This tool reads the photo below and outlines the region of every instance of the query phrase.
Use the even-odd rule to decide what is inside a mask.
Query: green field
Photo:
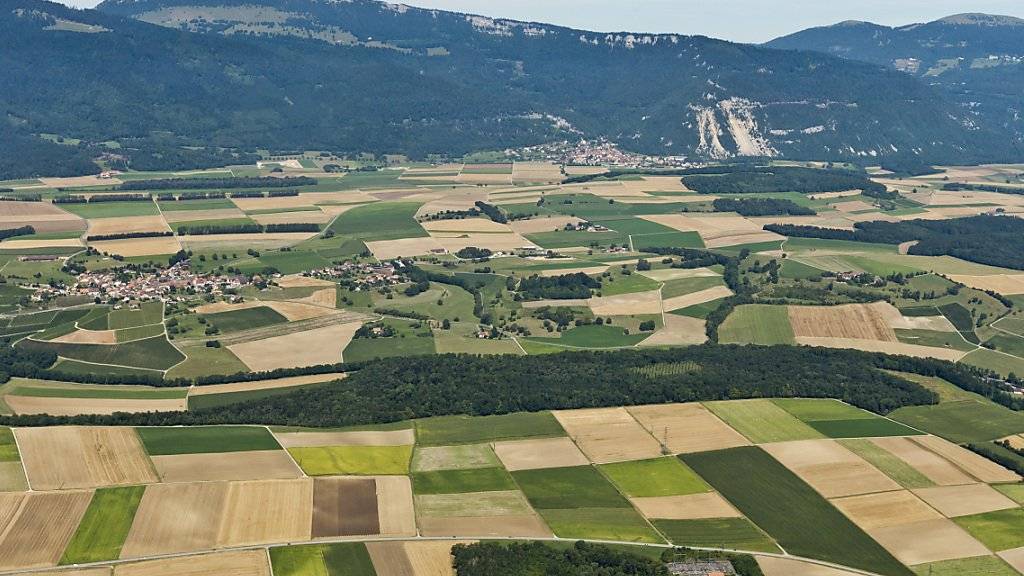
[[[257,307],[209,314],[200,316],[223,333],[228,333],[264,327],[276,324],[287,323],[288,319],[268,306],[261,306]]]
[[[159,211],[155,202],[136,201],[138,202],[107,202],[80,204],[59,204],[60,208],[86,219],[94,219],[120,217],[149,216],[159,215]]]
[[[671,314],[701,319],[705,319],[721,305],[722,299],[715,300],[691,306],[670,312]]]
[[[1019,576],[1019,573],[996,556],[983,556],[971,558],[951,560],[913,566],[912,569],[917,576]]]
[[[328,446],[326,447],[312,447],[290,448],[289,452],[305,473],[312,476],[335,475],[404,475],[408,473],[412,452],[412,446]]]
[[[18,346],[28,349],[52,351],[64,358],[98,364],[109,364],[154,370],[165,370],[186,359],[183,355],[169,343],[164,336],[151,338],[122,344],[106,345],[41,342],[26,340],[21,341]]]
[[[905,488],[911,489],[924,488],[935,486],[932,481],[905,462],[867,439],[846,439],[839,442],[845,447],[858,455]]]
[[[167,378],[192,378],[210,375],[235,374],[249,371],[248,367],[228,349],[224,347],[213,348],[201,345],[195,346],[181,347],[188,359],[167,372]]]
[[[632,497],[656,497],[694,494],[710,491],[710,486],[678,459],[673,457],[648,460],[599,465],[599,469],[626,495]]]
[[[1005,377],[1012,373],[1019,375],[1024,374],[1024,359],[983,348],[981,348],[965,356],[960,362],[992,370]]]
[[[779,552],[779,548],[770,537],[745,518],[724,518],[722,519],[676,520],[652,520],[655,526],[673,545],[732,549],[748,551]]]
[[[758,447],[742,447],[724,450],[685,455],[680,457],[752,521],[763,529],[791,554],[828,561],[886,575],[901,576],[910,574],[909,570],[804,482]]]
[[[115,331],[115,336],[118,343],[124,343],[161,336],[165,335],[165,328],[163,323],[124,329]]]
[[[70,374],[83,375],[89,374],[96,375],[149,376],[160,376],[161,372],[159,371],[135,368],[99,365],[71,360],[61,359],[52,369],[58,372]]]
[[[462,321],[472,321],[474,308],[474,297],[461,287],[451,285],[431,284],[430,289],[412,297],[406,296],[399,291],[389,300],[379,295],[375,295],[374,302],[375,306],[402,311],[424,314],[434,319],[439,320],[458,318]]]
[[[282,448],[266,428],[255,426],[196,426],[192,427],[141,427],[136,429],[147,452],[150,456],[188,454],[217,453],[264,450],[276,450]]]
[[[236,205],[230,200],[226,198],[177,201],[160,201],[157,203],[161,211],[166,212],[185,211],[208,210],[218,210],[235,209]]]
[[[888,415],[893,419],[929,433],[940,436],[956,443],[987,441],[1004,437],[1012,434],[1024,432],[1024,413],[1012,411],[989,401],[963,400],[928,406],[914,406],[901,408]]]
[[[515,490],[516,486],[508,472],[503,468],[475,468],[458,470],[443,470],[424,472],[417,472],[412,475],[413,491],[417,494],[447,494]]]
[[[641,251],[655,247],[672,247],[695,248],[704,248],[705,245],[699,233],[695,232],[672,231],[663,233],[636,235],[631,236],[632,248],[637,251]]]
[[[769,400],[765,399],[712,402],[705,403],[705,406],[725,422],[755,443],[764,443],[824,438],[822,434],[802,422]]]
[[[367,338],[353,339],[343,352],[341,357],[347,362],[359,362],[382,358],[402,356],[433,355],[436,351],[432,331],[425,323],[421,324],[417,321],[387,318],[383,321],[397,332],[397,336],[386,338]]]
[[[996,489],[1019,504],[1024,505],[1024,484],[1007,484],[1005,485],[1001,485],[995,486]]]
[[[610,540],[628,542],[659,543],[665,542],[635,510],[620,508],[574,508],[572,509],[552,509],[540,510],[540,514],[555,534],[560,538],[577,539]]]
[[[536,412],[478,417],[458,416],[448,416],[417,420],[415,424],[418,446],[444,446],[464,444],[474,444],[516,439],[550,437],[561,437],[567,435],[551,412]]]
[[[966,530],[978,540],[994,551],[1001,551],[1024,547],[1024,509],[1018,508],[1009,509],[968,516],[954,518],[955,522]]]
[[[269,550],[273,573],[277,576],[377,576],[365,544],[361,543],[343,543],[341,544],[330,544],[276,547]]]
[[[48,387],[24,385],[16,385],[7,393],[11,395],[30,397],[127,399],[147,399],[152,400],[185,398],[188,390],[171,388],[167,389],[158,388],[144,389],[127,386],[99,386],[81,385],[61,383],[61,387]]]
[[[89,506],[74,535],[63,552],[60,564],[64,565],[115,560],[119,558],[122,546],[131,528],[135,514],[145,490],[145,486],[131,486],[114,488],[100,488],[95,491]]]
[[[903,425],[846,404],[837,400],[825,399],[776,399],[774,403],[827,437],[834,438],[855,438],[916,435],[921,433]]]
[[[728,316],[726,320],[719,328],[719,342],[724,343],[773,345],[776,344],[795,344],[795,338],[789,321],[787,308],[783,306],[776,306],[755,304],[739,306]]]
[[[528,240],[543,248],[555,250],[573,247],[604,246],[616,245],[625,247],[630,242],[627,235],[612,231],[604,232],[568,231],[560,230],[558,231],[534,233],[525,235]]]
[[[693,293],[714,287],[720,286],[724,286],[724,280],[719,276],[712,276],[710,277],[704,277],[684,278],[666,281],[662,289],[662,297],[666,299]]]
[[[661,284],[651,279],[636,273],[625,275],[617,271],[613,271],[610,277],[601,277],[602,286],[599,292],[603,296],[611,296],[632,293],[646,292],[657,290]]]
[[[265,252],[259,258],[259,262],[265,266],[274,268],[283,274],[292,274],[329,267],[332,263],[320,254],[316,252],[297,250],[292,250],[285,252]]]
[[[5,427],[0,427],[0,462],[16,462],[20,461],[20,456],[15,438],[12,429]]]
[[[328,228],[337,235],[367,241],[377,241],[425,237],[430,236],[415,219],[415,215],[421,204],[413,202],[389,202],[360,206],[343,213]]]
[[[526,339],[537,343],[576,348],[611,348],[635,346],[650,336],[650,333],[626,333],[625,329],[618,326],[593,324],[572,328],[562,333],[560,338],[531,337]]]
[[[591,466],[578,466],[574,467],[515,471],[512,475],[533,506],[539,510],[553,509],[560,510],[579,508],[610,508],[631,509],[631,505],[597,469]]]

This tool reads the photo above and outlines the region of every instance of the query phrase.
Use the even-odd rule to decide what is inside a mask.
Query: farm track
[[[174,343],[182,346],[204,344],[207,340],[216,339],[224,346],[228,346],[317,329],[340,324],[366,321],[374,317],[369,315],[343,311],[327,316],[298,321],[283,325],[274,325],[240,332],[226,336],[213,336],[209,337],[175,340]]]

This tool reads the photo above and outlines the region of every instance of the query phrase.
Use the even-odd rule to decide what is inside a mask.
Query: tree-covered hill
[[[13,10],[1,10],[0,103],[8,114],[0,130],[22,134],[54,133],[94,143],[117,140],[122,147],[115,152],[157,168],[162,157],[187,165],[182,146],[205,146],[206,162],[229,162],[234,150],[251,152],[257,148],[406,153],[415,157],[437,152],[454,154],[583,137],[607,137],[635,151],[712,158],[745,155],[872,161],[911,156],[931,162],[1014,159],[1016,151],[986,125],[965,126],[969,118],[930,87],[903,74],[824,55],[773,50],[698,37],[667,35],[603,34],[390,5],[372,1],[330,2],[315,0],[218,0],[213,8],[195,0],[107,1],[97,10],[75,10],[40,0],[13,0]],[[162,25],[133,20],[133,15]]]

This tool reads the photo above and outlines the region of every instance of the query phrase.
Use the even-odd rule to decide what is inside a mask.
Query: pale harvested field
[[[905,437],[875,438],[872,442],[905,462],[939,486],[946,486],[968,484],[974,483],[975,480],[940,456]]]
[[[707,340],[706,329],[706,321],[702,319],[671,315],[664,316],[665,326],[638,345],[642,347],[661,346],[678,346],[702,344]]]
[[[3,241],[1,245],[3,249],[12,250],[16,250],[43,248],[50,248],[74,246],[85,246],[79,238],[71,239],[43,239],[9,240]]]
[[[375,476],[377,494],[379,527],[381,536],[411,536],[416,534],[416,520],[411,483],[408,476]]]
[[[89,219],[88,235],[104,235],[130,233],[161,232],[169,232],[170,228],[161,215],[154,216],[142,216]]]
[[[345,446],[396,446],[413,445],[415,441],[415,434],[412,428],[404,430],[386,431],[321,432],[279,433],[274,435],[283,448],[304,447]]]
[[[514,181],[529,182],[561,182],[564,177],[561,170],[560,166],[546,162],[514,162],[513,166],[512,177]]]
[[[249,300],[242,302],[233,304],[225,301],[219,301],[212,303],[200,305],[193,310],[199,314],[212,314],[224,312],[241,310],[259,307],[268,305],[267,303],[256,300]]]
[[[33,576],[111,576],[113,567],[109,566],[104,567],[75,569],[67,570],[36,572],[32,572]]]
[[[902,316],[898,319],[890,320],[890,325],[895,329],[926,330],[944,332],[956,332],[955,327],[943,316],[903,317]]]
[[[183,411],[187,409],[187,402],[185,398],[175,399],[144,400],[130,399],[76,398],[38,397],[6,395],[3,401],[17,414],[48,414],[54,416],[72,416],[90,414],[108,415],[117,412],[164,412]]]
[[[434,166],[409,168],[403,173],[403,177],[409,177],[421,175],[429,175],[439,173],[461,172],[464,166],[462,163],[446,163]]]
[[[54,342],[71,343],[94,344],[117,344],[116,332],[112,330],[97,331],[89,330],[79,329],[74,332],[49,341]]]
[[[947,517],[957,517],[1013,508],[1017,508],[1018,504],[1001,493],[985,484],[975,484],[973,485],[934,487],[912,490],[916,495]]]
[[[897,338],[882,308],[893,308],[888,303],[877,304],[856,304],[837,306],[788,306],[789,319],[796,337],[859,339],[889,342],[898,342]]]
[[[115,254],[127,257],[174,254],[183,248],[176,237],[158,237],[154,238],[146,238],[92,242],[90,246],[102,253]]]
[[[460,543],[465,544],[471,543],[464,541],[460,542],[454,541],[430,541],[426,542],[403,542],[403,547],[413,569],[413,576],[455,576],[451,552],[453,546]]]
[[[987,483],[1010,482],[1021,482],[1021,477],[1015,473],[975,453],[936,436],[916,436],[911,440],[944,458],[962,470],[981,481]]]
[[[422,495],[416,496],[416,510],[419,517],[502,517],[527,515],[533,513],[532,509],[522,493],[517,490],[478,493],[456,494]]]
[[[366,242],[367,247],[374,256],[380,260],[387,260],[396,258],[422,255],[427,254],[434,250],[440,250],[446,248],[435,239],[431,237],[424,238],[408,238],[393,240],[376,241]]]
[[[117,565],[114,569],[114,576],[270,576],[271,572],[266,552],[262,550],[244,550],[164,559]]]
[[[54,188],[63,187],[76,187],[105,186],[118,185],[123,183],[120,179],[114,178],[100,178],[97,176],[79,176],[77,177],[68,177],[40,178],[39,180],[48,187]]]
[[[676,310],[732,296],[733,292],[727,286],[716,286],[711,288],[680,296],[666,299],[664,301],[664,310],[669,311]]]
[[[180,484],[156,484],[148,486],[137,511],[131,529],[122,549],[121,558],[128,558],[212,549],[216,546],[220,523],[228,491],[228,484],[220,482],[203,482]]]
[[[519,234],[513,233],[472,233],[464,234],[456,232],[431,232],[433,241],[453,253],[470,246],[489,249],[493,251],[499,251],[510,252],[519,248],[534,246],[534,244]]]
[[[20,492],[0,493],[0,535],[3,535],[12,522],[20,512],[28,494],[25,494]]]
[[[293,479],[302,477],[302,472],[284,449],[227,453],[166,455],[151,457],[162,482],[186,482],[209,481]]]
[[[494,444],[494,451],[507,470],[511,471],[566,467],[586,465],[590,462],[570,438],[545,439],[498,442]]]
[[[644,428],[651,432],[675,454],[708,451],[750,445],[748,440],[721,420],[699,403],[688,403],[629,407],[628,410]]]
[[[460,188],[445,192],[444,196],[438,199],[430,201],[420,206],[416,213],[417,218],[442,212],[449,210],[460,211],[468,210],[475,207],[475,201],[488,201],[489,193],[487,190],[480,190],[475,188]]]
[[[323,224],[332,220],[334,216],[318,209],[314,210],[276,213],[268,214],[255,214],[248,216],[253,220],[262,225],[279,224],[310,223]]]
[[[830,501],[857,525],[866,530],[901,526],[903,525],[943,519],[943,516],[909,491],[901,490],[897,491],[862,495],[836,499]]]
[[[677,214],[640,216],[641,218],[682,231],[695,231],[699,233],[708,248],[714,248],[739,244],[763,242],[785,239],[780,235],[762,230],[762,226],[749,219],[735,214],[725,213],[709,215],[687,215]]]
[[[451,537],[466,536],[483,537],[548,538],[554,535],[538,515],[527,514],[527,515],[467,517],[421,517],[419,521],[420,531],[423,536],[434,537]]]
[[[157,478],[134,430],[130,428],[98,427],[49,427],[45,428],[15,428],[15,433],[31,487],[36,490],[54,490],[157,482]]]
[[[1024,574],[1024,547],[1008,550],[997,553],[997,555],[1009,564],[1015,569],[1023,574]]]
[[[807,337],[796,337],[796,343],[803,345],[830,348],[846,348],[872,352],[881,352],[896,355],[903,355],[913,357],[932,358],[954,362],[958,361],[965,356],[967,352],[935,347],[931,347],[895,342],[886,342],[870,340],[839,338]]]
[[[171,223],[188,222],[210,220],[238,219],[245,218],[246,214],[240,210],[228,208],[226,209],[200,210],[190,210],[162,211],[163,218],[166,222]]]
[[[951,275],[950,278],[955,281],[980,290],[991,290],[1004,295],[1013,295],[1024,294],[1024,274],[1019,274],[1009,275],[1004,274],[1000,275],[980,276],[956,275]]]
[[[952,192],[936,191],[931,193],[924,202],[929,206],[944,206],[968,204],[977,204],[986,203],[1001,206],[1020,206],[1024,201],[1020,196],[991,192]],[[918,197],[918,201],[922,200]]]
[[[594,314],[600,316],[632,315],[641,314],[660,314],[662,310],[662,303],[659,290],[654,291],[593,298],[586,300]]]
[[[333,287],[318,291],[309,297],[300,300],[286,301],[270,301],[262,303],[285,317],[289,322],[293,322],[338,314],[342,312],[334,308],[336,300],[336,291]]]
[[[448,220],[426,221],[422,222],[422,227],[430,232],[473,232],[496,233],[511,233],[512,230],[509,225],[495,222],[486,217],[479,217],[454,220]]]
[[[1018,450],[1024,450],[1024,435],[1015,435],[1011,436],[1000,439],[1007,442],[1014,448]]]
[[[859,190],[849,190],[846,191],[819,193],[808,195],[808,198],[815,200],[822,200],[840,198],[852,196],[857,196],[863,193]]]
[[[333,287],[337,285],[334,282],[313,277],[296,274],[284,276],[275,280],[275,283],[282,288],[307,287]]]
[[[646,518],[653,519],[684,520],[720,518],[741,518],[741,514],[719,494],[715,492],[710,492],[680,496],[634,498],[630,499],[633,504]]]
[[[763,445],[764,449],[793,472],[827,498],[847,496],[876,492],[899,490],[901,486],[867,462],[835,441],[828,439],[776,443]]]
[[[399,541],[383,541],[379,542],[367,542],[366,546],[376,573],[391,576],[415,576],[411,563],[405,552],[404,543]]]
[[[33,493],[26,496],[18,514],[12,519],[0,544],[0,569],[45,567],[56,565],[90,503],[92,495],[91,491],[57,493]]]
[[[850,572],[817,564],[786,558],[763,556],[754,556],[765,576],[855,576],[860,573]]]
[[[87,224],[85,220],[74,214],[67,212],[48,202],[34,202],[4,201],[0,207],[0,228],[10,228],[28,225],[33,226],[38,233],[73,231],[84,231]]]
[[[228,349],[253,371],[269,371],[274,369],[338,363],[342,358],[342,352],[363,323],[356,322],[329,326],[322,328],[229,346]]]
[[[231,245],[246,245],[254,242],[267,243],[274,243],[282,245],[296,244],[317,236],[317,233],[307,232],[277,232],[273,233],[231,234],[220,234],[182,237],[183,241],[190,245],[214,245],[218,244]]]
[[[465,184],[508,185],[512,183],[512,174],[469,174],[463,173],[453,179],[456,181]]]
[[[608,168],[604,166],[577,166],[565,165],[564,168],[565,173],[572,176],[583,175],[590,175],[601,174],[608,172]]]
[[[295,376],[281,379],[231,383],[225,384],[191,387],[188,396],[194,396],[269,389],[294,387],[331,381],[347,377],[347,373],[328,373],[330,374]]]
[[[857,201],[851,201],[834,203],[829,206],[841,212],[847,213],[873,210],[877,209],[874,206],[863,201],[855,200]]]
[[[682,279],[704,277],[719,277],[722,275],[707,268],[683,269],[668,268],[662,269],[638,272],[641,275],[660,282],[665,282],[678,279]]]
[[[623,408],[610,408],[563,411],[554,411],[553,414],[566,431],[575,441],[590,460],[596,463],[605,463],[647,459],[662,456],[661,445]]]
[[[235,204],[241,211],[257,211],[279,209],[286,209],[308,207],[312,210],[315,205],[315,199],[301,194],[298,196],[278,197],[272,198],[231,198],[231,202]]]
[[[357,207],[365,205],[366,204],[343,204],[339,205],[320,205],[318,209],[332,217],[335,217]]]
[[[313,492],[313,481],[309,479],[231,483],[228,488],[216,543],[219,547],[238,546],[310,540],[311,536]]]
[[[908,524],[866,531],[870,535],[899,560],[909,566],[946,560],[988,555],[988,549],[962,529],[951,521],[946,519],[938,519],[912,524]]]

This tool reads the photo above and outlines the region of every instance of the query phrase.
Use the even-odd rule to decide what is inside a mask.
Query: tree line
[[[93,242],[98,241],[142,238],[161,237],[166,237],[173,236],[174,232],[166,231],[158,232],[154,231],[152,232],[134,232],[99,235],[93,235],[87,236],[87,241]]]
[[[0,240],[20,236],[32,235],[35,234],[35,229],[31,225],[27,225],[16,228],[8,229],[0,229]]]
[[[720,194],[797,192],[802,193],[836,192],[858,189],[868,193],[887,193],[886,187],[869,179],[866,174],[847,170],[805,168],[801,167],[748,167],[741,165],[730,169],[707,173],[687,175],[683,177],[683,183],[690,189],[703,194]]]
[[[147,202],[152,201],[152,197],[148,194],[95,194],[89,197],[82,195],[74,195],[58,196],[53,199],[53,204],[74,204],[118,202]],[[65,190],[62,187],[57,190]]]
[[[475,206],[485,215],[493,221],[497,223],[504,224],[508,223],[508,218],[500,207],[481,201],[476,201]]]
[[[316,179],[304,176],[297,177],[237,177],[215,178],[181,178],[159,179],[136,180],[125,182],[117,186],[115,190],[191,190],[214,189],[253,188],[279,188],[317,185],[318,181]]]
[[[182,226],[177,229],[178,235],[204,235],[237,234],[282,233],[297,232],[320,232],[320,225],[315,223],[293,223],[271,224],[263,225],[255,223],[251,224],[221,225],[202,225]]]
[[[592,291],[600,289],[602,285],[601,282],[579,271],[578,273],[549,277],[535,275],[521,280],[517,288],[517,298],[524,300],[534,300],[553,299],[557,300],[580,299],[587,299],[592,297]]]
[[[743,198],[739,199],[719,198],[712,202],[715,212],[735,212],[743,216],[761,216],[782,215],[809,216],[818,214],[813,210],[797,204],[791,200],[771,198],[762,199],[758,198]]]

